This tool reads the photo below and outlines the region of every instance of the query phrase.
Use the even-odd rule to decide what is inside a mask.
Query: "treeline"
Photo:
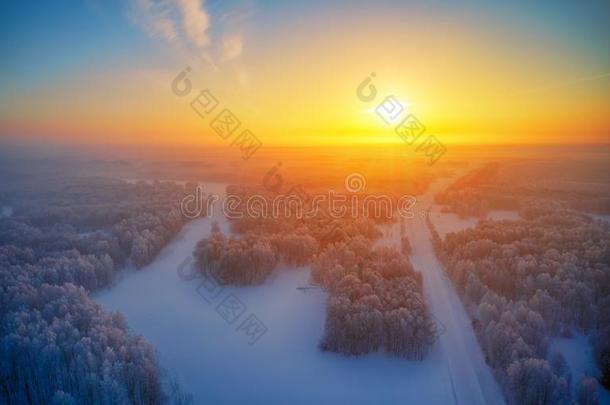
[[[110,403],[158,404],[171,400],[161,391],[160,376],[153,348],[141,338],[131,335],[124,320],[119,314],[108,314],[90,299],[86,293],[111,285],[117,270],[131,263],[137,267],[147,264],[166,243],[176,234],[184,223],[178,209],[185,187],[171,183],[135,184],[103,179],[47,179],[36,185],[25,183],[22,188],[14,187],[0,195],[0,202],[13,208],[12,215],[0,218],[0,402],[11,404],[91,404],[106,401]]]
[[[537,404],[558,404],[571,402],[570,374],[560,353],[548,353],[549,336],[570,335],[572,329],[587,332],[594,342],[595,354],[601,373],[599,380],[605,387],[610,387],[610,226],[565,208],[565,203],[529,201],[520,213],[524,220],[514,221],[480,221],[475,228],[448,234],[444,241],[435,236],[435,243],[447,271],[460,293],[472,317],[479,340],[490,364],[512,403]],[[576,390],[578,403],[596,403],[595,379],[584,378]]]
[[[484,217],[492,210],[517,210],[525,208],[531,200],[544,200],[551,204],[559,202],[572,209],[592,213],[610,213],[610,195],[605,187],[592,187],[586,184],[596,178],[601,183],[608,183],[607,173],[606,162],[586,162],[593,167],[597,164],[601,164],[601,174],[594,169],[585,170],[576,162],[562,161],[515,162],[491,163],[473,170],[436,195],[435,202],[443,206],[442,211],[455,213],[462,217]]]
[[[463,218],[470,217],[476,217],[478,218],[486,216],[491,209],[497,209],[516,210],[519,206],[519,200],[515,193],[509,193],[499,192],[498,187],[498,180],[500,168],[499,163],[490,163],[473,170],[458,179],[446,189],[435,195],[435,203],[443,205],[442,212],[453,212]]]
[[[277,263],[277,256],[268,238],[259,237],[252,235],[239,240],[232,237],[225,237],[221,232],[216,231],[209,237],[198,242],[194,254],[199,270],[203,273],[211,275],[222,284],[244,285],[257,284],[265,280],[275,267]]]
[[[412,253],[412,248],[409,240],[407,235],[406,234],[406,227],[405,220],[402,216],[399,221],[399,228],[401,239],[400,247],[401,249],[401,253],[406,256],[409,257]]]
[[[406,256],[394,250],[383,248],[373,249],[373,241],[382,235],[374,220],[366,217],[330,218],[324,210],[310,217],[301,217],[290,211],[280,219],[272,216],[250,216],[244,208],[241,218],[232,220],[230,229],[240,237],[224,236],[215,225],[211,235],[198,243],[194,253],[199,271],[212,275],[221,283],[241,285],[261,283],[281,263],[291,266],[312,265],[311,280],[331,293],[327,308],[325,335],[320,345],[323,350],[355,355],[380,350],[409,359],[423,359],[435,340],[436,326],[432,320],[423,299],[421,275],[414,271]],[[227,194],[239,196],[245,202],[256,191],[251,188],[228,186]],[[409,240],[403,235],[400,248],[405,253],[410,252]],[[257,192],[256,195],[271,199],[273,195]]]
[[[294,223],[295,229],[275,232],[265,232],[256,226],[257,221],[251,221],[243,218],[234,221],[242,225],[232,226],[232,229],[240,229],[241,233],[238,237],[223,235],[216,225],[210,236],[199,241],[193,253],[200,272],[214,276],[218,281],[226,284],[243,285],[257,284],[263,282],[280,263],[290,266],[302,266],[310,264],[315,256],[325,247],[331,244],[348,240],[363,233],[371,237],[377,237],[380,233],[373,225],[364,220],[348,221],[336,220],[326,225]],[[275,223],[276,219],[267,223]]]
[[[0,246],[13,246],[32,249],[35,261],[51,256],[62,256],[58,252],[76,251],[82,255],[109,256],[115,269],[130,264],[140,267],[150,262],[167,242],[179,231],[185,222],[180,212],[180,202],[186,191],[184,186],[169,182],[155,182],[151,184],[140,182],[133,184],[115,180],[95,179],[49,180],[50,184],[41,184],[40,189],[31,185],[23,190],[16,190],[0,195],[3,204],[13,207],[13,215],[3,219],[0,231]],[[90,291],[108,285],[108,280],[101,280],[95,285],[82,285]]]

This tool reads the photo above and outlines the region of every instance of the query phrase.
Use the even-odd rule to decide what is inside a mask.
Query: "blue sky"
[[[0,63],[3,85],[49,79],[54,75],[101,64],[129,63],[136,61],[143,63],[158,52],[155,43],[133,24],[130,14],[133,3],[115,0],[102,1],[96,0],[62,0],[47,2],[25,0],[5,2],[0,19],[0,48],[3,56]],[[602,0],[582,2],[560,0],[507,2],[478,0],[462,2],[439,1],[413,2],[440,13],[470,14],[493,21],[497,19],[512,20],[524,30],[551,30],[568,42],[573,42],[584,48],[589,48],[592,55],[600,59],[600,63],[608,63],[610,56],[610,2]],[[347,1],[321,1],[293,2],[268,0],[248,2],[250,9],[254,10],[255,24],[265,27],[309,13],[314,13],[331,9],[368,8],[372,10],[392,7],[410,2],[387,1],[383,2]],[[234,5],[241,7],[245,2],[210,0],[202,4],[214,19]],[[214,30],[216,25],[213,20],[210,29]]]

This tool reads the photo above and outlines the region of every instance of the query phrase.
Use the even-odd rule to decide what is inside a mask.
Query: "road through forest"
[[[454,178],[437,180],[423,196],[419,196],[416,205],[418,213],[415,218],[406,220],[406,232],[412,247],[411,261],[416,270],[422,272],[424,283],[424,296],[442,331],[437,344],[446,367],[451,382],[455,403],[460,404],[493,404],[504,403],[503,395],[488,366],[485,362],[483,353],[477,340],[468,315],[450,279],[445,275],[444,270],[435,253],[431,239],[431,234],[424,215],[419,215],[420,212],[427,212],[433,203],[433,195],[448,186]],[[397,225],[393,231],[396,243],[401,240]]]

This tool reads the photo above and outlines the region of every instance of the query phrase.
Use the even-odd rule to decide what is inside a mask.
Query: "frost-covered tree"
[[[252,235],[242,239],[238,239],[231,237],[225,237],[221,232],[215,232],[209,237],[198,242],[194,253],[199,271],[209,274],[224,284],[245,285],[262,283],[277,265],[277,254],[268,238]]]
[[[561,404],[570,404],[570,398],[568,385],[564,378],[556,376],[551,370],[547,361],[539,359],[529,358],[512,363],[508,369],[508,376],[511,396],[510,397],[511,401],[516,404],[546,404],[550,405]]]
[[[576,401],[580,405],[594,405],[598,404],[598,399],[597,380],[593,378],[584,378],[579,381],[577,389]]]
[[[404,358],[420,360],[425,357],[436,338],[436,324],[432,321],[421,291],[421,275],[415,272],[406,258],[396,251],[385,248],[373,249],[371,243],[362,236],[345,243],[332,245],[318,256],[312,266],[312,280],[331,292],[331,297],[328,303],[324,337],[320,345],[322,349],[353,355],[361,354],[382,349],[389,353]]]

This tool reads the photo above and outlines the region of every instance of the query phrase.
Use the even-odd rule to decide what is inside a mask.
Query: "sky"
[[[352,144],[402,142],[393,129],[411,113],[427,131],[447,143],[606,143],[610,141],[610,2],[602,0],[584,2],[562,1],[436,1],[323,1],[201,0],[59,1],[50,2],[12,1],[3,5],[0,21],[0,138],[45,142],[132,145],[218,145],[228,142],[213,131],[209,123],[226,107],[241,121],[240,131],[247,128],[265,144],[280,145]],[[215,111],[200,117],[190,105],[205,89],[219,102]],[[188,65],[191,93],[180,97],[172,91],[172,82]],[[371,102],[359,99],[357,87],[369,77],[377,95]],[[377,113],[380,103],[386,112],[386,121]],[[389,106],[395,107],[387,124]]]

